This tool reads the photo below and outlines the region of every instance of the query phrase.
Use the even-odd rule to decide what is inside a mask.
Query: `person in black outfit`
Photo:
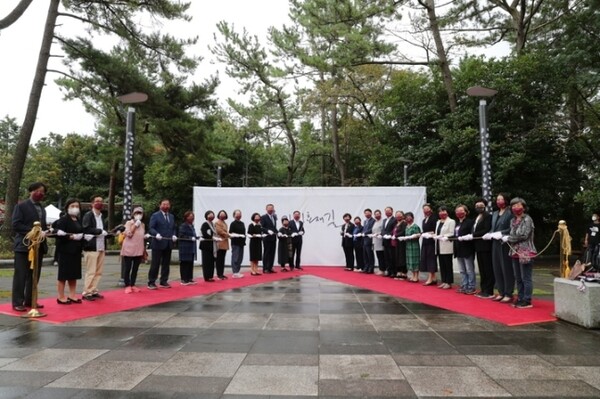
[[[437,284],[436,276],[437,270],[437,258],[435,254],[435,240],[431,237],[434,235],[437,222],[437,216],[433,212],[430,204],[427,203],[422,206],[424,217],[422,224],[422,233],[429,233],[430,237],[421,237],[421,251],[419,272],[428,272],[428,277],[426,281],[423,285],[428,286]]]
[[[275,259],[277,240],[277,216],[276,216],[273,203],[266,206],[266,213],[261,216],[260,224],[263,230],[262,232],[265,236],[263,238],[263,246],[264,250],[263,259],[263,273],[267,274],[272,273],[276,273],[273,269]]]
[[[598,271],[600,271],[600,226],[600,217],[597,212],[592,215],[592,223],[588,226],[586,234],[584,240],[584,247],[586,248],[585,255],[585,263],[592,263],[593,267]]]
[[[281,271],[284,272],[290,271],[286,268],[286,264],[290,264],[290,270],[293,270],[294,267],[292,253],[292,231],[289,225],[289,221],[287,217],[283,216],[281,220],[282,226],[278,231],[278,261],[281,267]]]
[[[491,299],[494,295],[494,289],[495,281],[492,263],[492,242],[489,240],[478,239],[474,241],[474,245],[480,278],[480,291],[476,296],[483,299]],[[480,238],[491,230],[492,222],[492,215],[486,211],[487,201],[484,199],[479,199],[475,204],[475,210],[477,214],[475,220],[472,234],[473,238]]]
[[[231,239],[231,248],[232,252],[231,257],[231,262],[233,275],[231,276],[234,278],[242,278],[244,275],[240,273],[242,261],[243,261],[244,247],[246,244],[246,228],[244,222],[241,221],[242,214],[241,210],[237,209],[233,211],[233,218],[234,218],[229,227],[229,231]]]
[[[397,220],[394,216],[392,207],[388,206],[384,210],[386,217],[383,222],[382,235],[383,235],[384,259],[384,270],[383,268],[384,276],[395,277],[395,248],[392,244],[392,241],[396,241],[398,240],[392,239],[393,231],[397,224]]]
[[[28,248],[23,242],[25,235],[31,231],[35,222],[40,222],[43,233],[47,230],[45,210],[41,203],[46,195],[47,190],[47,186],[39,181],[30,185],[28,189],[30,195],[28,199],[16,205],[13,211],[11,223],[13,232],[15,233],[14,244],[14,267],[12,297],[12,306],[15,311],[24,312],[31,304],[33,281],[33,274],[28,257]],[[41,271],[43,256],[49,250],[45,239],[39,246],[37,266],[39,271],[37,276],[39,281]],[[36,304],[38,309],[44,307],[40,304]]]
[[[80,201],[76,199],[69,199],[66,203],[65,208],[66,214],[59,219],[55,225],[57,238],[56,241],[56,250],[59,254],[57,284],[58,297],[56,302],[61,305],[65,305],[73,303],[81,303],[82,299],[76,298],[76,284],[77,280],[82,278],[82,255],[84,239],[83,228],[80,218]],[[69,297],[65,297],[65,283],[68,283]]]
[[[292,257],[293,263],[291,263],[291,269],[304,270],[301,266],[301,255],[303,240],[303,235],[305,234],[304,225],[303,221],[299,220],[301,215],[299,211],[293,211],[293,220],[289,222],[289,226],[292,232]]]
[[[407,274],[408,272],[406,260],[406,241],[401,241],[397,240],[397,244],[395,248],[396,275],[389,276],[399,280],[405,280],[408,278]],[[395,237],[404,237],[407,223],[404,219],[404,212],[398,210],[395,215],[397,223],[395,230]]]
[[[343,215],[344,224],[341,227],[340,233],[342,238],[341,244],[344,252],[346,264],[345,269],[347,271],[352,271],[354,267],[354,250],[353,235],[354,225],[351,221],[351,216],[348,212]]]
[[[361,222],[361,218],[357,216],[354,219],[354,225],[352,233],[353,239],[353,245],[355,256],[356,261],[356,265],[355,272],[362,272],[364,268],[364,260],[363,237],[363,227]]]
[[[251,217],[252,222],[249,224],[248,228],[247,233],[250,238],[249,249],[249,256],[251,271],[251,276],[258,276],[262,274],[258,272],[258,262],[262,260],[262,254],[263,250],[262,245],[262,228],[260,224],[261,216],[259,213],[254,213]]]
[[[206,282],[214,282],[215,261],[217,250],[216,242],[212,239],[216,233],[213,222],[215,215],[213,211],[209,210],[204,214],[206,221],[201,226],[201,241],[199,247],[201,253],[203,277]]]

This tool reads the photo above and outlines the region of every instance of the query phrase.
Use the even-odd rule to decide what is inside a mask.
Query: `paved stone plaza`
[[[561,321],[511,328],[307,275],[129,311],[57,325],[0,315],[0,398],[315,398],[544,397],[600,397],[600,331],[590,331]],[[54,296],[55,268],[46,266],[40,288],[44,296]],[[112,289],[119,275],[116,257],[109,257],[103,287]],[[10,279],[3,276],[0,287],[4,292],[10,285]],[[147,268],[141,268],[139,281],[143,283]],[[175,265],[171,275],[179,276]],[[181,289],[175,281],[173,289]]]

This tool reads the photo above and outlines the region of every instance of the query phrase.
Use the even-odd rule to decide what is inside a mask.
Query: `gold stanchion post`
[[[571,254],[571,239],[566,222],[567,221],[561,220],[558,223],[558,229],[560,237],[560,276],[563,278],[569,278],[570,273],[571,269],[569,265],[569,257]]]
[[[24,240],[28,240],[26,244],[29,249],[30,266],[33,272],[32,275],[32,296],[31,301],[32,309],[27,313],[22,315],[23,318],[38,318],[46,316],[46,314],[40,312],[37,308],[37,300],[38,296],[37,287],[39,273],[38,256],[40,243],[44,241],[45,238],[42,233],[40,222],[34,222],[34,225],[32,229],[26,236]]]

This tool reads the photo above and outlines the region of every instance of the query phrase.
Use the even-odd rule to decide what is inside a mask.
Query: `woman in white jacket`
[[[437,288],[446,289],[450,289],[454,281],[453,268],[453,243],[447,238],[454,235],[455,221],[448,216],[448,209],[444,206],[440,206],[438,209],[438,214],[439,218],[436,224],[435,233],[434,237],[436,241],[435,249],[435,253],[437,257],[440,271],[441,283]]]

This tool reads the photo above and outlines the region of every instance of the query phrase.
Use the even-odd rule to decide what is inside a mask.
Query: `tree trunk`
[[[340,186],[346,186],[346,166],[341,156],[339,140],[338,118],[337,113],[337,104],[332,104],[331,117],[330,115],[331,127],[332,153],[334,161],[339,173],[340,181]]]
[[[426,0],[426,3],[420,2],[427,10],[430,27],[434,40],[436,46],[436,50],[442,75],[444,85],[447,93],[450,111],[455,112],[457,108],[457,103],[456,94],[453,85],[453,81],[446,53],[440,32],[439,25],[435,10],[435,0]]]
[[[10,230],[13,209],[19,198],[19,191],[24,167],[36,119],[46,74],[58,12],[60,0],[51,0],[49,7],[41,46],[38,58],[37,66],[31,89],[26,113],[23,124],[21,128],[14,155],[8,179],[6,199],[6,209],[4,225],[9,227],[5,232]]]

